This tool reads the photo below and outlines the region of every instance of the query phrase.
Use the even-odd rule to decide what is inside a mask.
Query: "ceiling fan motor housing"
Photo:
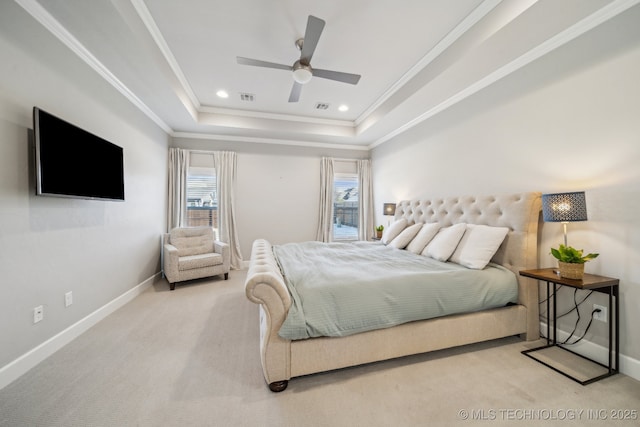
[[[304,84],[308,83],[311,79],[313,75],[311,66],[303,64],[299,60],[294,63],[293,68],[293,78],[297,83]]]

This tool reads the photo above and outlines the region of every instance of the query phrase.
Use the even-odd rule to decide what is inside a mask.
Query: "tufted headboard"
[[[510,231],[492,261],[511,269],[517,276],[520,269],[534,269],[538,267],[537,253],[538,233],[538,224],[541,207],[541,193],[535,192],[500,195],[451,197],[402,201],[396,207],[395,219],[406,218],[410,224],[418,222],[427,223],[437,222],[445,226],[461,223],[481,224],[491,226],[509,227]]]

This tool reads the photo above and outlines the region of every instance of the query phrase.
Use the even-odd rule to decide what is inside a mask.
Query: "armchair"
[[[188,227],[186,228],[174,228],[168,233],[164,234],[163,257],[163,271],[170,284],[170,290],[175,290],[175,283],[193,279],[218,275],[223,275],[227,281],[230,268],[230,249],[228,244],[215,240],[212,227]]]

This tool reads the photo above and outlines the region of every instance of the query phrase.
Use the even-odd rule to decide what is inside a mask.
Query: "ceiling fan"
[[[309,14],[304,38],[298,39],[295,44],[301,52],[300,58],[291,66],[242,57],[237,57],[238,64],[286,70],[293,72],[294,83],[289,98],[288,102],[298,102],[302,90],[302,86],[310,81],[312,77],[318,77],[356,85],[361,77],[360,75],[322,69],[312,68],[310,62],[325,25],[325,21]]]

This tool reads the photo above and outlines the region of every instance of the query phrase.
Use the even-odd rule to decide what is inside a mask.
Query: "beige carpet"
[[[283,393],[276,394],[269,391],[263,379],[258,355],[258,323],[257,306],[245,299],[243,287],[245,271],[232,271],[228,281],[217,279],[194,281],[169,293],[167,282],[161,281],[0,392],[0,426],[357,426],[538,425],[551,426],[614,425],[635,426],[640,424],[640,382],[620,374],[584,387],[519,353],[534,345],[511,338],[294,379]],[[635,417],[635,420],[613,421],[612,416]]]

